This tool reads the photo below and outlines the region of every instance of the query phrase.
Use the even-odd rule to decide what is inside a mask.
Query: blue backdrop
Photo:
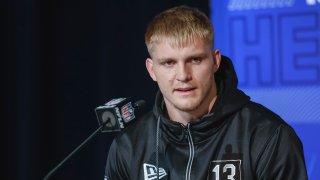
[[[232,59],[239,78],[239,87],[247,93],[253,100],[262,104],[269,108],[278,114],[294,128],[303,142],[308,174],[310,180],[320,180],[320,116],[320,0],[211,0],[211,18],[215,27],[215,47],[221,50],[222,54],[229,56]]]

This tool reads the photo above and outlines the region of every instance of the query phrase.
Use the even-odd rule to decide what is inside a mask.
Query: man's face
[[[146,65],[149,73],[152,79],[157,82],[161,92],[162,92],[167,108],[175,111],[192,112],[203,111],[203,109],[207,108],[216,96],[216,85],[214,79],[214,74],[217,70],[219,66],[221,57],[219,50],[213,51],[211,46],[200,39],[195,39],[195,40],[183,47],[172,47],[165,41],[160,43],[154,44],[151,54],[152,59],[148,58],[146,61]]]

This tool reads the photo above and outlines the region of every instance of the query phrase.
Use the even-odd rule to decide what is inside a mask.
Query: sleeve
[[[300,140],[294,131],[290,126],[286,125],[280,125],[275,132],[269,139],[265,147],[261,152],[256,165],[257,169],[257,178],[260,180],[281,180],[285,179],[296,180],[308,180],[306,169],[304,157],[302,144]]]
[[[110,147],[108,155],[107,160],[105,171],[105,175],[104,179],[107,180],[117,180],[130,179],[127,172],[128,168],[126,159],[124,158],[118,143],[117,138],[115,138]]]

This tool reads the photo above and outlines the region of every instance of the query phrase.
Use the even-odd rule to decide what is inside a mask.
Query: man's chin
[[[198,103],[188,102],[186,103],[182,103],[176,104],[176,108],[180,110],[180,111],[184,111],[188,112],[196,110],[198,107],[199,106]]]

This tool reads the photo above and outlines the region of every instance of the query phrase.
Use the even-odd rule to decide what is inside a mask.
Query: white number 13
[[[236,171],[236,167],[232,164],[225,164],[223,168],[223,173],[227,172],[227,169],[230,169],[230,175],[227,176],[228,180],[235,180],[234,178]],[[215,180],[220,180],[220,165],[216,165],[213,169],[212,172],[216,173],[215,174]]]

